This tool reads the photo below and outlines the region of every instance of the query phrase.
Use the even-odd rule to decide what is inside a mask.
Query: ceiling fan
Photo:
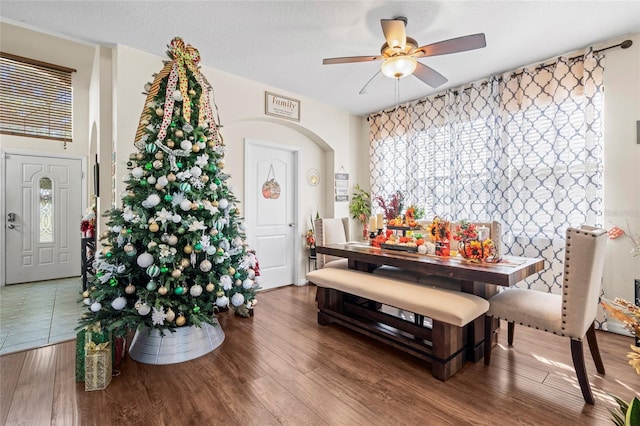
[[[391,19],[381,19],[381,25],[386,41],[381,48],[381,54],[377,56],[361,56],[330,58],[323,59],[323,64],[334,64],[383,60],[381,68],[365,85],[361,90],[360,94],[366,93],[366,88],[380,72],[390,78],[400,79],[412,74],[431,87],[436,88],[447,82],[447,78],[432,68],[417,61],[420,58],[454,53],[482,48],[486,47],[485,33],[474,34],[450,39],[419,47],[417,40],[406,36],[406,26],[408,21],[406,17],[399,16]]]

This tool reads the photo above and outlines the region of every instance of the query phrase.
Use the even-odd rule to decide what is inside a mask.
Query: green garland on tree
[[[255,295],[260,277],[255,253],[247,250],[245,228],[236,199],[226,183],[230,176],[223,172],[225,148],[212,113],[209,93],[212,89],[198,68],[199,51],[175,37],[169,46],[169,60],[151,84],[145,86],[147,99],[139,124],[134,146],[139,150],[131,154],[127,166],[130,172],[125,176],[126,192],[122,196],[122,207],[108,210],[108,230],[101,234],[102,249],[97,253],[96,276],[82,296],[89,309],[80,320],[81,327],[97,323],[120,332],[143,325],[163,330],[173,330],[176,326],[200,325],[204,322],[214,323],[215,313],[230,307],[241,316],[249,316],[256,302]]]

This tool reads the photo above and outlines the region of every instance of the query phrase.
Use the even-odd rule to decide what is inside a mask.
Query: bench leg
[[[440,322],[434,320],[432,326],[432,351],[433,356],[432,365],[432,375],[440,380],[445,381],[462,367],[465,359],[465,345],[466,341],[463,328]]]

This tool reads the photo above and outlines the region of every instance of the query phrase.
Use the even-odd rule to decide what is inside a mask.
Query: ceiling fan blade
[[[423,46],[416,49],[413,56],[424,57],[442,55],[477,49],[486,47],[486,42],[484,33],[479,33],[477,34],[469,35],[442,41],[428,45]]]
[[[374,74],[362,88],[359,93],[360,95],[368,93],[367,90],[369,85],[381,72],[381,70],[378,70],[378,72]]]
[[[327,58],[323,59],[323,64],[337,64],[346,63],[363,62],[367,62],[384,59],[384,56],[354,56],[352,57],[347,57]]]
[[[387,43],[390,48],[397,51],[404,51],[406,44],[406,36],[405,21],[398,19],[381,19],[381,24],[384,35]]]
[[[413,74],[419,79],[431,87],[436,88],[447,82],[447,78],[432,68],[418,62],[415,70]]]

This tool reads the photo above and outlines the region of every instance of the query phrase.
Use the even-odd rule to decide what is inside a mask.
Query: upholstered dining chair
[[[606,230],[583,226],[579,228],[568,228],[566,232],[562,294],[558,295],[532,290],[512,288],[504,290],[490,299],[490,308],[485,317],[485,339],[484,348],[486,365],[490,364],[493,331],[492,317],[508,321],[508,344],[513,345],[515,323],[569,338],[573,363],[581,390],[585,401],[590,404],[595,404],[589,383],[585,365],[582,341],[585,335],[598,373],[605,374],[604,366],[599,352],[594,325],[598,306],[607,236]]]
[[[316,244],[321,245],[345,243],[350,240],[350,226],[348,216],[341,218],[321,218],[315,219],[314,223],[316,231]],[[346,258],[335,257],[322,254],[318,254],[317,259],[317,268],[330,267],[346,268],[348,267]]]

